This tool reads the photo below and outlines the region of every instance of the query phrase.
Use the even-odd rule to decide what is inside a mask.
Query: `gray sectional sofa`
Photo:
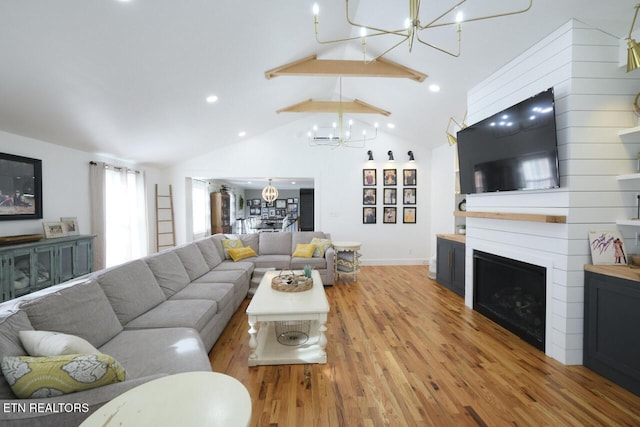
[[[308,243],[315,237],[326,239],[331,237],[321,232],[284,232],[231,236],[217,235],[107,269],[0,304],[0,362],[7,356],[28,356],[19,336],[19,331],[53,331],[83,338],[102,353],[112,356],[127,371],[125,381],[64,395],[23,399],[17,399],[5,377],[0,374],[0,426],[72,426],[80,424],[90,413],[118,395],[138,385],[162,376],[189,371],[210,371],[209,353],[232,316],[246,297],[254,268],[299,269],[310,264],[319,271],[326,286],[334,283],[334,251],[329,247],[323,257],[301,258],[291,256],[298,243]],[[222,241],[229,238],[240,239],[244,245],[254,248],[256,256],[237,261],[226,259]]]

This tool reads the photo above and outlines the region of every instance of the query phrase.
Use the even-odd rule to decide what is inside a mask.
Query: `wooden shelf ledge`
[[[535,214],[521,213],[493,212],[480,212],[454,211],[454,216],[493,219],[505,220],[524,221],[532,222],[555,223],[562,224],[566,223],[566,216],[562,215]]]

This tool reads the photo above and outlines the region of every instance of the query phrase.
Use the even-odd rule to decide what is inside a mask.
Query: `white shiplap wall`
[[[576,20],[571,20],[535,45],[470,91],[468,97],[469,123],[474,123],[550,87],[554,87],[560,164],[561,188],[552,190],[511,192],[467,196],[467,211],[539,213],[567,215],[567,224],[554,224],[467,218],[466,305],[473,306],[473,250],[477,249],[547,267],[546,354],[566,364],[582,364],[583,314],[583,265],[591,261],[588,240],[588,230],[616,229],[615,220],[635,216],[635,193],[640,190],[640,182],[619,182],[615,176],[636,171],[636,155],[640,150],[640,143],[631,137],[618,137],[618,131],[637,124],[631,105],[636,92],[640,89],[640,80],[635,73],[627,74],[618,64],[619,39]],[[635,252],[635,228],[622,227],[628,252]]]

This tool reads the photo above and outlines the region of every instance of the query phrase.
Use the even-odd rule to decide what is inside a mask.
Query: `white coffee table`
[[[252,405],[250,396],[244,385],[234,378],[225,374],[210,372],[187,372],[164,377],[148,382],[129,390],[110,401],[95,412],[82,423],[80,427],[102,427],[106,426],[133,427],[168,427],[179,426],[202,427],[246,427],[250,424]]]
[[[272,278],[281,272],[266,272],[246,311],[248,318],[250,339],[249,344],[251,351],[248,361],[249,366],[266,365],[320,363],[327,363],[326,351],[327,339],[325,333],[329,306],[319,273],[315,269],[312,273],[313,287],[307,291],[297,292],[285,292],[277,291],[271,288]],[[276,335],[276,329],[282,325],[295,324],[296,321],[309,321],[308,340],[298,345],[286,345],[279,342]],[[303,274],[300,270],[295,274]]]

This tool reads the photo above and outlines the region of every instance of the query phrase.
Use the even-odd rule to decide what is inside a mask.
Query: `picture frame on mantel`
[[[592,264],[597,265],[619,265],[623,266],[628,264],[629,258],[627,255],[623,237],[619,231],[615,230],[608,230],[604,231],[589,231],[589,242],[592,259]]]
[[[0,220],[17,220],[42,219],[42,160],[30,158],[4,153],[0,153]]]

